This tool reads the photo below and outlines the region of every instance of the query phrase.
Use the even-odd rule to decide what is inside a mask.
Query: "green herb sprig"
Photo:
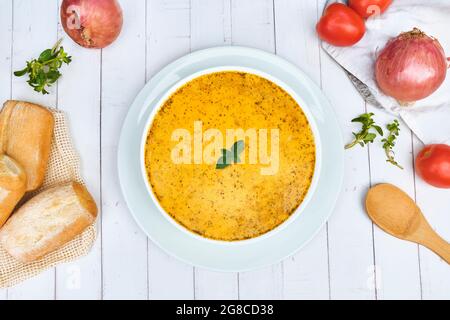
[[[383,131],[380,126],[376,125],[373,119],[373,113],[365,113],[356,118],[351,121],[354,122],[358,122],[362,124],[361,130],[357,133],[353,133],[354,137],[355,137],[353,141],[345,146],[345,149],[349,149],[358,144],[363,147],[369,143],[373,143],[377,135],[377,132],[380,136],[384,136]],[[382,139],[381,141],[383,144],[382,146],[385,152],[387,158],[386,162],[390,163],[398,168],[403,169],[403,168],[395,159],[395,155],[393,149],[395,145],[396,140],[399,135],[400,131],[400,126],[398,120],[394,120],[393,122],[386,125],[386,127],[389,133],[387,137]]]
[[[373,119],[373,113],[365,113],[356,118],[353,119],[352,122],[357,122],[363,124],[361,129],[358,133],[353,132],[354,140],[350,143],[345,146],[345,149],[349,149],[353,147],[358,144],[364,147],[367,143],[372,143],[376,137],[376,132],[383,137],[383,131],[380,126],[376,125]],[[375,132],[372,131],[375,130]]]
[[[38,59],[34,59],[26,62],[26,66],[24,69],[14,72],[14,76],[20,77],[29,74],[28,84],[37,92],[44,94],[48,94],[50,93],[46,90],[60,78],[62,74],[59,70],[63,64],[71,64],[72,58],[64,50],[64,48],[60,45],[63,39],[59,39],[53,48],[44,50],[40,55]]]
[[[387,124],[386,128],[388,129],[389,133],[387,137],[387,138],[382,139],[381,142],[383,142],[383,148],[385,151],[387,159],[386,161],[401,169],[403,169],[403,167],[396,162],[398,161],[395,161],[393,148],[395,145],[395,141],[396,139],[399,135],[400,130],[399,123],[396,119],[391,123]]]
[[[240,141],[235,142],[232,147],[228,150],[226,149],[222,149],[222,155],[218,160],[216,164],[216,169],[223,169],[229,166],[234,163],[239,163],[241,162],[240,155],[243,151],[245,146],[243,140],[238,140]]]

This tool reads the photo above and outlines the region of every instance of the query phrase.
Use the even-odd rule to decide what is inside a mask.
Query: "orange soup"
[[[311,184],[315,166],[316,156],[314,137],[308,120],[298,103],[282,88],[269,80],[250,73],[228,71],[208,74],[195,78],[177,90],[165,101],[155,117],[148,133],[145,148],[145,163],[148,179],[154,194],[161,206],[176,222],[192,232],[210,239],[226,241],[235,241],[253,238],[269,232],[287,220],[303,201]],[[218,139],[223,136],[223,148],[211,156],[216,162],[205,161],[211,142],[208,136]],[[240,129],[241,136],[227,141],[229,129]],[[182,148],[178,150],[181,138],[191,132],[194,138],[185,140]],[[265,155],[260,151],[266,136],[268,149]],[[174,160],[174,152],[183,158]],[[226,165],[219,165],[223,155]],[[197,149],[204,153],[198,155]]]

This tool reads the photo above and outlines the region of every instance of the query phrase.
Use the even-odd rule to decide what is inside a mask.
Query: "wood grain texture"
[[[0,99],[22,99],[57,107],[68,113],[75,144],[83,160],[83,173],[89,187],[101,207],[99,238],[90,255],[72,264],[62,265],[11,289],[0,291],[0,299],[116,299],[120,298],[153,299],[318,299],[450,299],[450,267],[428,249],[393,238],[372,225],[365,212],[362,201],[369,186],[381,182],[395,183],[415,199],[429,222],[446,240],[450,240],[449,200],[448,191],[430,187],[414,174],[413,157],[423,147],[404,125],[395,149],[398,160],[406,169],[402,171],[386,163],[383,152],[376,143],[365,149],[357,147],[345,153],[345,180],[338,204],[328,224],[313,241],[292,257],[271,267],[244,273],[219,273],[191,267],[169,256],[147,239],[132,219],[120,192],[116,170],[116,155],[118,139],[123,120],[136,94],[151,77],[168,63],[192,51],[214,46],[237,45],[253,47],[277,54],[300,67],[321,87],[336,111],[345,139],[351,140],[351,132],[359,129],[349,121],[361,113],[372,110],[382,126],[394,117],[365,104],[339,67],[320,47],[313,28],[327,1],[268,0],[120,0],[124,13],[124,28],[117,42],[101,51],[81,48],[66,37],[63,45],[74,58],[72,64],[64,67],[62,78],[47,97],[33,92],[24,79],[13,77],[11,71],[21,69],[27,61],[54,44],[58,36],[65,35],[58,24],[60,0],[2,0],[0,21]]]
[[[239,299],[239,281],[237,273],[224,273],[195,268],[195,299],[202,300],[208,299],[213,300],[234,300]]]
[[[190,1],[186,0],[156,0],[154,1],[147,1],[147,45],[146,50],[147,54],[146,59],[147,79],[149,79],[158,71],[168,63],[190,52]],[[187,265],[168,255],[148,239],[148,295],[149,299],[166,299],[170,297],[177,299],[193,299],[195,295],[194,292],[194,272],[193,267]]]
[[[125,24],[119,37],[113,44],[102,51],[101,82],[101,108],[102,204],[103,217],[102,222],[103,299],[147,299],[148,295],[147,274],[147,239],[126,209],[126,205],[122,197],[116,172],[117,164],[117,146],[119,139],[120,129],[129,108],[135,97],[144,85],[146,77],[145,64],[146,5],[144,0],[122,1]]]
[[[207,2],[200,0],[193,0],[191,3],[191,22],[190,26],[191,36],[191,50],[194,51],[213,46],[224,45],[230,45],[232,33],[231,26],[231,14],[232,12],[230,0],[220,0]],[[195,299],[204,299],[208,297],[219,300],[224,299],[237,299],[239,296],[239,288],[238,275],[235,273],[223,273],[204,270],[200,268],[195,268]]]
[[[67,37],[62,29],[61,21],[58,20],[58,37],[64,37],[63,46],[73,57],[72,63],[66,67],[64,74],[58,84],[58,97],[57,106],[66,113],[70,121],[70,128],[75,146],[82,160],[82,173],[88,187],[101,210],[100,151],[100,90],[101,54],[100,50],[87,50],[81,47]],[[101,241],[96,241],[91,253],[86,257],[75,262],[56,267],[56,280],[55,293],[56,299],[100,299],[102,294],[101,289],[102,278],[101,273]],[[101,226],[102,213],[100,209],[97,226]],[[101,227],[97,238],[101,240]],[[59,0],[59,5],[63,1]]]
[[[419,244],[433,251],[450,265],[450,244],[437,234],[437,232],[431,227],[419,208],[411,197],[399,188],[394,185],[387,183],[382,183],[371,188],[367,194],[365,203],[367,212],[374,223],[386,232],[398,238]]]
[[[240,1],[232,0],[231,4],[232,38],[232,44],[251,47],[267,51],[272,53],[276,53],[275,37],[274,4],[272,0],[256,0]],[[259,270],[251,271],[239,274],[239,295],[241,299],[278,299],[282,298],[283,292],[283,266],[281,262],[272,266],[263,268]]]
[[[448,193],[448,189],[439,189],[426,184],[421,178],[416,175],[415,179],[416,203],[421,209],[424,215],[434,230],[436,230],[445,240],[450,241],[450,221],[449,217],[450,199]],[[438,299],[446,300],[450,299],[450,269],[448,264],[429,250],[423,247],[419,247],[420,266],[421,274],[422,298],[427,300]],[[423,148],[423,144],[414,136],[413,143],[413,151],[414,157]]]
[[[12,64],[13,28],[13,0],[7,0],[2,2],[2,9],[0,12],[0,44],[1,42],[0,51],[0,103],[11,98],[11,86],[12,74],[11,72]],[[0,300],[6,300],[8,296],[7,289],[0,289]]]
[[[420,299],[421,295],[419,266],[418,249],[417,245],[409,242],[401,241],[389,235],[376,226],[374,228],[374,243],[377,278],[377,287],[378,299]],[[388,182],[397,186],[406,192],[412,197],[414,197],[414,189],[413,162],[411,148],[411,132],[402,122],[400,126],[401,133],[397,140],[394,151],[396,159],[404,168],[404,171],[386,162],[386,155],[381,147],[382,143],[380,139],[370,146],[370,174],[372,186],[382,183]],[[368,106],[368,111],[376,114],[375,119],[383,128],[387,133],[386,124],[392,122],[395,117],[379,110],[372,106]]]
[[[345,162],[344,185],[335,210],[328,223],[330,284],[330,295],[332,299],[376,299],[373,244],[373,234],[372,223],[368,218],[362,205],[362,200],[370,183],[368,154],[367,149],[354,148],[345,152]],[[345,140],[352,139],[351,130],[356,128],[350,124],[351,119],[365,111],[365,103],[348,80],[344,72],[325,52],[321,50],[322,89],[335,109],[342,128],[344,128],[343,135]],[[318,8],[320,15],[326,1],[320,0]]]
[[[310,27],[316,24],[318,19],[317,4],[312,5],[308,2],[291,0],[276,0],[274,9],[275,15],[276,54],[293,63],[303,70],[314,82],[320,85],[321,79],[320,47],[314,29]],[[329,299],[329,289],[327,231],[325,226],[314,239],[304,248],[292,257],[287,259],[283,263],[283,276],[284,280],[283,298],[290,299]]]
[[[191,49],[194,51],[216,46],[230,45],[231,43],[232,32],[231,27],[231,0],[217,0],[211,1],[195,0],[191,0],[190,26],[191,38]]]
[[[23,69],[26,61],[36,57],[45,49],[52,47],[57,40],[57,11],[58,9],[56,0],[31,1],[25,0],[13,0],[14,7],[13,50],[13,71]],[[55,299],[55,269],[53,268],[17,286],[8,290],[8,299]],[[12,97],[17,100],[24,100],[48,106],[55,107],[57,103],[57,87],[53,86],[50,94],[45,96],[33,91],[26,82],[24,78],[13,77],[12,88]]]

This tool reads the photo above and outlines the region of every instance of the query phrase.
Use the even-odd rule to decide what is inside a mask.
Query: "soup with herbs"
[[[209,73],[195,78],[179,88],[164,102],[155,116],[148,132],[145,147],[145,164],[148,181],[159,204],[176,222],[192,232],[210,239],[226,241],[237,241],[258,237],[276,228],[290,217],[304,200],[312,181],[316,158],[315,140],[308,120],[298,103],[280,86],[258,75],[235,71]]]

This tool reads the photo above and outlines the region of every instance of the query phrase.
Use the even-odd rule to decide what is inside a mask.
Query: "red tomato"
[[[358,42],[365,34],[365,26],[364,21],[357,13],[347,6],[341,3],[333,3],[327,7],[319,22],[317,23],[316,28],[318,34],[321,39],[335,46],[350,46]]]
[[[392,0],[349,0],[348,5],[359,14],[362,18],[368,18],[372,16],[381,14],[381,13],[385,12],[392,2]]]
[[[450,188],[450,146],[442,144],[427,145],[422,151],[420,151],[416,158],[416,172],[429,184],[439,188]]]

